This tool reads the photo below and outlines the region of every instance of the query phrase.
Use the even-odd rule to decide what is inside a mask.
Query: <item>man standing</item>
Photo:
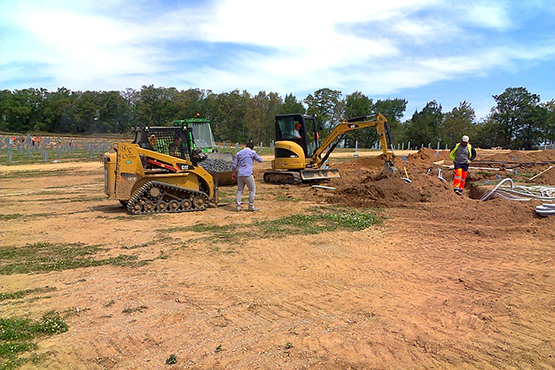
[[[450,158],[454,163],[454,174],[453,187],[454,191],[457,195],[462,196],[468,171],[470,161],[474,160],[476,156],[476,151],[469,143],[469,137],[465,135],[461,137],[461,142],[456,144],[451,150],[450,154]]]
[[[254,207],[255,191],[255,183],[253,175],[253,171],[254,161],[263,162],[262,158],[253,150],[254,146],[253,142],[248,142],[246,147],[237,153],[234,160],[232,168],[232,179],[237,179],[238,187],[237,186],[236,203],[237,211],[242,211],[242,196],[245,184],[248,186],[249,190],[248,211],[254,211],[259,210]]]

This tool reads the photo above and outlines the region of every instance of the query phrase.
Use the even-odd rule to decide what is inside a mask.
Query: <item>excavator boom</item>
[[[335,127],[316,150],[310,160],[310,161],[314,167],[320,167],[325,163],[332,152],[340,141],[344,134],[350,131],[370,127],[375,127],[378,134],[383,153],[386,161],[392,164],[394,157],[393,148],[389,149],[388,146],[388,142],[391,143],[391,138],[390,136],[386,118],[380,114],[373,116],[363,116],[344,120]]]

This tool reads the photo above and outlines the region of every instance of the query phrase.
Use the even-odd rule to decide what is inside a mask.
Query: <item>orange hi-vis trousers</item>
[[[454,174],[453,188],[463,190],[465,186],[465,182],[467,177],[468,171],[463,170],[463,168],[456,168]]]

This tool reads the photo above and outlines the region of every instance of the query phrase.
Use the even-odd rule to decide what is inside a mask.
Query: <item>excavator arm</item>
[[[380,114],[373,116],[363,116],[344,120],[334,128],[315,151],[310,160],[312,166],[318,168],[322,166],[327,160],[329,156],[338,144],[345,133],[354,130],[370,127],[375,127],[379,137],[385,161],[385,167],[391,172],[395,173],[396,169],[393,166],[394,155],[393,148],[389,149],[388,141],[391,144],[391,138],[386,118]]]

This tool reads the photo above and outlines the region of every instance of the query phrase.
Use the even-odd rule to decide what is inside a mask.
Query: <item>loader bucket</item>
[[[237,184],[237,180],[233,180],[231,177],[232,174],[233,156],[231,153],[206,153],[208,158],[203,161],[199,165],[206,169],[214,178],[214,182],[216,186],[234,185]]]

